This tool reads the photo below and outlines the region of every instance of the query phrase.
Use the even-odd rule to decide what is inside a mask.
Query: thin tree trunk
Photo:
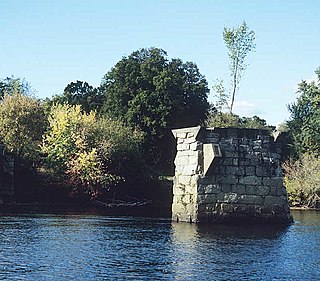
[[[232,113],[235,97],[237,85],[237,80],[238,64],[238,58],[236,58],[235,67],[233,75],[233,87],[231,103],[230,110],[231,115]]]

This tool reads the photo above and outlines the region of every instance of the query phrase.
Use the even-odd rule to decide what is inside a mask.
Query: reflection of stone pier
[[[14,191],[14,180],[13,182],[14,176],[14,160],[12,156],[6,154],[4,150],[4,146],[0,143],[0,204],[3,198],[7,198],[12,196]]]
[[[174,195],[172,209],[172,218],[176,221],[201,222],[238,222],[242,221],[267,222],[276,222],[287,223],[292,221],[285,188],[284,189],[280,161],[280,150],[267,130],[223,128],[211,128],[191,127],[172,131],[177,141],[177,154],[175,160],[175,174],[173,191]]]

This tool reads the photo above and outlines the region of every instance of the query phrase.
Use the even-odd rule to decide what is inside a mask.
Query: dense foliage
[[[14,93],[20,92],[21,93],[25,95],[31,95],[33,92],[31,87],[29,83],[24,79],[19,78],[15,78],[13,75],[12,77],[8,77],[4,79],[0,80],[0,98],[1,98],[6,94],[11,95]]]
[[[208,90],[207,83],[203,75],[201,75],[196,65],[190,62],[184,63],[179,59],[174,59],[170,61],[166,58],[166,52],[160,49],[154,48],[137,51],[119,61],[104,77],[101,86],[102,91],[105,96],[103,108],[104,111],[115,117],[122,117],[129,124],[134,124],[150,135],[158,135],[162,133],[164,128],[196,125],[205,119],[208,108],[207,96]]]
[[[23,79],[10,77],[0,81],[0,93],[1,97],[0,104],[0,142],[4,143],[6,150],[12,154],[15,158],[15,171],[14,175],[15,195],[16,200],[22,200],[26,201],[36,194],[35,188],[38,184],[37,179],[36,167],[40,165],[41,159],[40,147],[42,135],[46,128],[47,122],[44,110],[41,103],[36,98],[32,96],[32,91],[30,85]]]
[[[102,97],[99,93],[98,89],[91,86],[86,82],[77,80],[76,82],[70,82],[65,88],[63,94],[59,95],[56,95],[51,99],[46,100],[50,105],[57,104],[81,105],[82,110],[88,113],[92,110],[99,110],[102,105]]]
[[[33,161],[38,157],[39,147],[43,133],[46,127],[46,118],[42,107],[39,101],[35,98],[26,94],[23,85],[19,84],[19,80],[17,79],[9,90],[9,92],[5,91],[0,103],[0,139],[5,145],[7,150],[19,157]]]
[[[303,80],[298,86],[298,93],[300,94],[295,102],[288,106],[291,117],[287,124],[292,140],[291,151],[294,158],[284,163],[283,167],[285,172],[285,181],[290,201],[294,205],[309,207],[319,207],[320,195],[320,145],[320,67],[316,71],[317,76],[316,81],[307,82]]]
[[[300,95],[297,99],[297,101],[288,106],[291,117],[288,122],[288,126],[294,142],[294,146],[293,148],[295,155],[299,157],[302,154],[308,152],[320,156],[320,67],[316,72],[317,80],[309,83],[306,81],[302,81],[299,85],[298,92]]]
[[[62,93],[42,102],[33,97],[31,87],[24,79],[9,77],[0,81],[0,141],[4,143],[7,149],[19,158],[19,177],[23,172],[35,174],[43,183],[28,181],[21,177],[21,184],[28,182],[43,188],[39,191],[49,197],[58,191],[59,187],[74,195],[96,198],[119,185],[136,191],[143,190],[147,182],[156,179],[159,166],[172,167],[175,144],[170,129],[176,127],[195,126],[205,121],[209,107],[207,100],[208,89],[207,82],[194,63],[175,59],[169,60],[165,51],[155,48],[137,50],[127,57],[123,57],[103,78],[100,87],[94,88],[86,82],[77,81],[69,83]],[[28,169],[24,162],[29,160]]]
[[[169,129],[176,127],[185,127],[198,125],[205,120],[209,107],[207,100],[208,87],[207,82],[195,64],[191,62],[184,63],[179,59],[168,60],[166,52],[160,49],[154,48],[137,50],[127,57],[123,57],[103,78],[101,85],[101,91],[104,95],[104,101],[102,109],[103,114],[117,118],[123,119],[127,125],[134,127],[135,126],[145,133],[144,144],[144,148],[149,159],[149,163],[155,165],[160,162],[163,162],[163,154],[170,143],[170,133]]]
[[[66,104],[63,105],[59,104],[52,106],[49,118],[49,128],[43,138],[43,144],[42,149],[46,156],[46,166],[50,174],[56,175],[54,178],[59,181],[63,180],[65,185],[73,188],[73,192],[88,194],[92,198],[96,198],[101,195],[104,189],[108,190],[121,181],[128,180],[127,175],[119,168],[119,163],[124,164],[124,161],[120,162],[119,155],[125,158],[129,161],[138,154],[139,138],[139,133],[135,132],[124,126],[121,122],[104,119],[98,119],[94,111],[87,113],[82,112],[80,105],[73,106]]]
[[[241,117],[235,114],[222,112],[218,111],[220,112],[214,112],[210,114],[206,122],[206,126],[209,127],[226,127],[243,128],[262,129],[273,130],[276,128],[273,126],[267,125],[266,120],[262,119],[257,116],[249,117]]]

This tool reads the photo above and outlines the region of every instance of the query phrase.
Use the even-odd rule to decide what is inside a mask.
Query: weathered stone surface
[[[195,143],[191,143],[190,146],[190,150],[194,151],[202,149],[202,144],[198,142],[193,142]]]
[[[246,176],[239,178],[239,182],[240,184],[249,185],[261,185],[262,183],[262,179],[260,177],[254,176]]]
[[[177,145],[177,149],[178,151],[189,150],[190,146],[190,145],[185,143],[181,143]]]
[[[183,165],[185,165],[189,163],[188,158],[187,156],[177,156],[174,162],[176,166]]]
[[[192,165],[200,163],[199,162],[199,161],[198,157],[196,157],[188,156],[187,159],[188,160],[187,163]]]
[[[195,143],[197,142],[195,138],[191,137],[193,138],[188,138],[184,140],[185,145],[186,144],[190,144]]]
[[[237,202],[238,198],[238,194],[234,193],[225,193],[224,196],[224,202],[228,203]]]
[[[222,203],[220,207],[220,211],[223,213],[227,213],[235,211],[234,210],[233,205],[224,203]]]
[[[187,133],[185,132],[180,132],[177,134],[177,138],[183,139],[187,137]]]
[[[200,151],[197,151],[187,150],[185,151],[179,151],[177,152],[177,156],[185,156],[198,157],[200,153]]]
[[[210,194],[212,193],[216,194],[217,193],[221,193],[222,190],[221,185],[215,184],[210,184],[206,186],[205,187],[204,191],[206,194]]]
[[[229,175],[221,176],[217,175],[216,178],[216,182],[220,184],[237,184],[239,180],[239,178],[237,176],[233,175]]]
[[[185,187],[183,186],[176,186],[173,188],[173,192],[174,198],[178,196],[180,196],[184,194],[185,194]]]
[[[172,212],[176,214],[178,214],[185,213],[186,209],[184,204],[181,203],[181,201],[176,199],[174,202],[174,204],[172,206]]]
[[[279,196],[287,196],[287,193],[285,187],[283,186],[280,187],[280,186],[277,187],[277,191],[276,195]]]
[[[284,205],[286,201],[286,198],[283,196],[273,196],[269,195],[271,196],[266,196],[264,200],[264,205]]]
[[[175,175],[177,175],[177,176],[182,174],[183,172],[184,166],[183,165],[179,165],[175,167]]]
[[[232,185],[232,192],[239,194],[246,194],[246,186],[244,185]]]
[[[267,131],[248,129],[211,128],[206,130],[198,127],[174,130],[173,133],[177,140],[177,153],[175,161],[176,166],[173,191],[174,195],[172,210],[172,220],[194,222],[220,222],[250,219],[255,222],[282,222],[289,223],[292,219],[289,209],[281,171],[279,150],[269,136]],[[209,173],[205,173],[206,169],[204,147],[220,146],[222,158]]]
[[[232,166],[233,164],[233,162],[234,158],[226,157],[225,156],[222,158],[221,165],[228,166]]]
[[[249,204],[261,205],[263,201],[263,197],[256,195],[240,195],[238,198],[238,203]]]
[[[243,166],[244,167],[250,165],[250,160],[245,158],[241,156],[239,158],[239,166]]]
[[[236,175],[237,169],[237,167],[235,166],[227,166],[226,169],[226,175]]]
[[[249,161],[249,165],[255,166],[256,167],[261,164],[261,159],[257,157],[253,158],[252,157]]]
[[[245,169],[245,174],[248,176],[252,176],[256,175],[256,167],[254,166],[246,166]]]
[[[282,188],[283,184],[283,178],[281,177],[274,177],[270,178],[270,185],[273,186],[277,187],[278,188]]]
[[[182,175],[178,177],[177,178],[177,183],[179,184],[186,185],[190,185],[191,183],[191,176]]]
[[[197,188],[196,183],[192,183],[190,184],[185,186],[185,193],[190,194],[196,194],[197,190]]]
[[[260,177],[265,177],[272,176],[271,170],[268,171],[265,167],[256,167],[256,175]]]
[[[238,157],[238,152],[234,151],[224,151],[224,155],[225,157],[234,158]]]
[[[216,203],[217,199],[215,194],[206,194],[202,195],[198,195],[197,198],[197,203],[201,204]]]
[[[222,187],[222,192],[224,193],[228,193],[232,191],[232,185],[230,184],[224,184],[220,187]]]
[[[197,164],[193,164],[191,165],[186,165],[183,167],[183,171],[182,174],[185,175],[189,175],[189,176],[193,175],[197,173]]]
[[[226,175],[226,167],[222,166],[220,166],[216,169],[218,170],[218,174],[222,175]]]
[[[195,138],[196,136],[194,131],[189,132],[187,134],[187,138]]]
[[[216,176],[200,176],[198,182],[200,184],[209,185],[207,184],[217,183],[216,178]]]
[[[193,202],[192,197],[192,195],[190,194],[184,194],[182,197],[182,203],[189,204]]]
[[[262,196],[264,195],[268,195],[270,191],[270,187],[269,186],[265,186],[263,185],[261,186],[257,186],[257,195],[261,195]]]
[[[246,194],[253,195],[257,195],[258,192],[257,187],[258,186],[252,185],[246,185]]]

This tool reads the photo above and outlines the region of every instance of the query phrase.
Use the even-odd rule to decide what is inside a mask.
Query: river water
[[[288,227],[272,226],[242,226],[198,225],[183,223],[171,223],[169,219],[161,218],[123,217],[95,215],[71,214],[40,214],[0,215],[0,280],[320,280],[320,212],[292,211],[296,222]]]

